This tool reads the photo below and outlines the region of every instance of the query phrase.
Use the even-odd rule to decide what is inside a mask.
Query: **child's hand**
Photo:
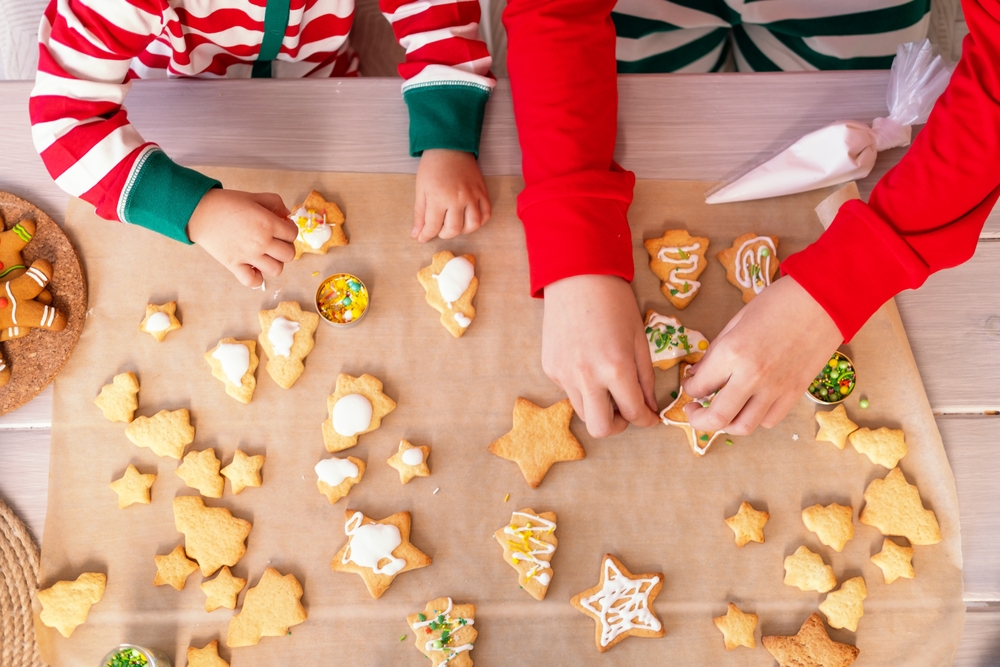
[[[453,238],[463,233],[471,233],[487,222],[491,216],[491,207],[486,187],[475,158],[471,153],[444,149],[432,149],[423,151],[416,177],[415,218],[411,236],[422,242],[428,241],[437,236],[443,239]]]
[[[295,252],[293,243],[297,235],[297,226],[287,218],[289,212],[278,195],[271,193],[253,193],[213,188],[205,194],[189,220],[187,231],[192,242],[203,247],[208,253],[234,274],[245,287],[258,287],[263,283],[263,274],[274,278],[281,274],[284,263],[293,260]]]
[[[784,418],[843,340],[841,333],[829,315],[793,278],[787,276],[775,282],[741,309],[712,343],[703,359],[691,369],[695,374],[684,382],[684,392],[695,397],[706,397],[719,390],[707,409],[694,402],[685,407],[692,427],[703,432],[723,429],[733,435],[749,435],[759,424],[770,429]]]
[[[621,433],[629,423],[645,427],[658,422],[654,392],[654,375],[642,320],[630,285],[620,277],[604,275],[581,275],[554,282],[545,288],[545,299],[542,348],[542,365],[547,375],[566,392],[576,412],[586,424],[589,433],[596,438]]]

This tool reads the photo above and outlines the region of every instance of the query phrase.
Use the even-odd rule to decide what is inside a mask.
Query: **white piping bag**
[[[935,56],[928,40],[899,45],[892,67],[886,97],[890,114],[884,118],[876,118],[870,127],[863,122],[853,121],[836,122],[806,135],[764,163],[709,193],[705,201],[710,204],[752,200],[804,192],[863,178],[869,174],[875,163],[877,152],[910,143],[912,125],[925,123],[936,100],[948,85],[952,69],[940,56]]]

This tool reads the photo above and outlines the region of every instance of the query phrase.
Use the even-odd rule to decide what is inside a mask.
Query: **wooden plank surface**
[[[995,667],[1000,661],[1000,608],[993,606],[984,606],[967,609],[966,620],[962,640],[953,667]]]
[[[50,434],[48,430],[0,430],[0,497],[27,526],[37,544],[41,543],[47,504]]]

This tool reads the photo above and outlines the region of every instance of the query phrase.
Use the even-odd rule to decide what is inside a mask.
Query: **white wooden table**
[[[975,257],[967,264],[931,278],[922,289],[898,296],[898,303],[957,481],[962,521],[965,597],[970,612],[956,665],[964,667],[994,665],[1000,661],[1000,447],[1000,294],[995,273],[1000,266],[1000,212],[994,212],[983,232]],[[307,81],[188,81],[142,82],[134,86],[126,105],[136,127],[182,164],[335,171],[414,173],[418,162],[407,156],[407,118],[397,79]],[[846,119],[869,120],[885,113],[886,72],[830,72],[794,74],[621,76],[618,161],[641,178],[719,180],[827,122]],[[46,507],[51,389],[20,409],[0,418],[0,495],[27,523],[37,540],[41,537]],[[32,83],[0,81],[0,188],[32,201],[61,223],[68,199],[49,178],[31,143],[26,104]],[[501,79],[487,113],[480,163],[486,175],[519,174],[520,162],[508,83]],[[881,154],[872,176],[858,184],[866,197],[876,180],[904,154],[902,148]]]

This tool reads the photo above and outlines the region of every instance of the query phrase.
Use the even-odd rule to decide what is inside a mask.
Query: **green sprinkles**
[[[700,442],[701,441],[707,441],[709,440],[709,436],[706,434],[704,434],[699,437]]]
[[[729,446],[733,445],[733,441],[730,439],[726,439],[725,443],[728,447]]]
[[[419,612],[418,617],[419,621],[423,622],[426,621],[426,617],[424,614],[420,613]]]
[[[861,399],[859,402],[859,407],[862,409],[867,409],[870,405],[868,400],[866,399]]]
[[[145,655],[136,649],[122,649],[113,655],[106,663],[106,667],[146,667],[149,663]]]
[[[848,360],[841,353],[836,352],[808,387],[809,394],[818,401],[826,403],[838,402],[849,395],[853,391],[856,381],[856,374],[855,370]]]
[[[403,634],[400,636],[398,641],[401,642],[405,640],[407,636],[406,634]]]

